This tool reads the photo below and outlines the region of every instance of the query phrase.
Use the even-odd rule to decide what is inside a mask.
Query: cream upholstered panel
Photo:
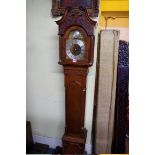
[[[99,80],[98,93],[97,114],[96,136],[95,147],[96,153],[111,153],[111,149],[113,130],[114,115],[115,101],[116,84],[117,72],[118,53],[119,41],[119,34],[120,34],[118,30],[103,30],[101,31],[100,40],[100,51],[99,60],[100,58],[99,65]]]

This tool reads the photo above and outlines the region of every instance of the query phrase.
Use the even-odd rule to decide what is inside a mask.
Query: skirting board
[[[36,142],[44,144],[48,144],[51,148],[56,148],[58,146],[62,147],[62,140],[57,138],[51,138],[37,135],[33,135],[33,141]],[[88,154],[92,154],[91,148],[91,144],[85,144],[85,150],[87,153]]]

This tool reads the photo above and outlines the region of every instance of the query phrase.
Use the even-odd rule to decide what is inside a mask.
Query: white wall
[[[64,78],[63,67],[60,65],[58,65],[59,48],[58,47],[58,27],[55,22],[58,18],[52,18],[50,11],[51,10],[52,2],[51,0],[27,0],[27,56],[27,100],[27,120],[30,120],[32,124],[32,130],[33,134],[50,137],[58,138],[62,138],[64,132],[65,120],[65,99]],[[90,69],[88,76],[87,83],[86,108],[85,121],[85,125],[88,130],[87,139],[87,143],[90,144],[91,142],[92,115],[93,111],[94,89],[95,79],[95,66],[96,62],[94,60],[94,65]],[[96,46],[95,48],[95,59],[96,61]],[[96,31],[96,42],[97,40],[97,29]]]

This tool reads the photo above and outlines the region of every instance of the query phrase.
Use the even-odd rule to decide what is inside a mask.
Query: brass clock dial
[[[83,60],[85,55],[85,45],[82,34],[77,30],[73,31],[72,31],[69,36],[69,38],[66,42],[66,57],[67,59],[76,60]]]
[[[73,39],[75,40],[68,40],[66,46],[66,50],[67,58],[69,59],[73,59],[80,60],[84,59],[84,55],[85,51],[84,53],[85,48],[84,43],[82,40]]]

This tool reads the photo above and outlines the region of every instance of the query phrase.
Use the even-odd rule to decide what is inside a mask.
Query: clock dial
[[[66,57],[67,59],[78,60],[83,60],[85,55],[85,45],[84,40],[82,35],[79,31],[75,30],[77,31],[72,31],[70,35],[69,34],[69,38],[66,42]]]

